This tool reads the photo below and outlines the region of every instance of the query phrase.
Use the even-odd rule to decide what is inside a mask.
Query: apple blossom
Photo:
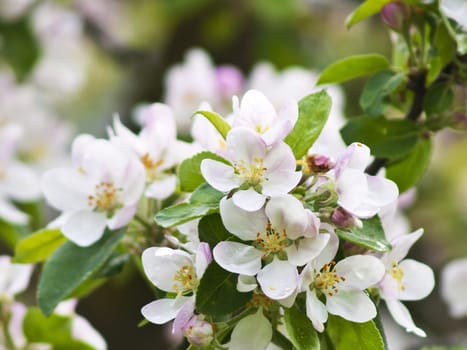
[[[392,250],[386,253],[381,257],[381,261],[384,263],[386,272],[383,279],[380,281],[379,286],[381,296],[385,301],[389,311],[396,322],[407,329],[408,332],[412,332],[419,336],[424,337],[426,336],[425,332],[416,326],[413,321],[408,310],[399,300],[405,300],[409,301],[422,299],[429,295],[433,289],[435,284],[434,275],[430,267],[426,265],[411,259],[404,259],[412,245],[422,236],[424,230],[420,229],[412,233],[395,237],[390,243],[392,244]]]
[[[11,262],[11,258],[8,256],[0,256],[0,300],[13,300],[14,296],[19,293],[26,289],[30,279],[33,269],[33,265],[25,264],[16,264]]]
[[[141,310],[143,316],[151,322],[157,324],[163,324],[175,318],[174,331],[182,329],[193,315],[196,289],[204,272],[211,260],[211,254],[207,243],[200,243],[195,256],[181,250],[177,250],[165,247],[152,247],[145,250],[142,255],[142,262],[145,274],[152,283],[158,288],[166,292],[176,294],[175,299],[164,298],[154,301],[144,306]]]
[[[465,297],[467,293],[467,258],[460,258],[450,262],[444,266],[441,272],[441,296],[449,308],[449,312],[452,317],[457,318],[465,317],[467,314],[467,302]]]
[[[229,192],[236,189],[232,196],[234,204],[245,210],[256,211],[263,206],[267,197],[285,194],[292,190],[300,180],[302,173],[295,171],[296,164],[294,156],[289,146],[282,142],[268,147],[261,137],[253,131],[243,127],[234,128],[228,133],[226,141],[227,145],[228,159],[232,165],[210,159],[204,159],[201,164],[201,172],[203,176],[210,185],[221,192]]]
[[[332,234],[328,244],[319,255],[306,265],[300,276],[300,291],[306,291],[306,313],[316,330],[322,333],[329,313],[340,316],[352,322],[365,322],[374,318],[377,313],[375,306],[364,290],[379,282],[384,274],[384,266],[376,257],[362,255],[353,255],[337,262],[333,260],[338,248],[338,237]]]
[[[134,215],[144,187],[144,167],[134,156],[111,141],[95,138],[89,135],[80,135],[73,143],[72,154],[73,168],[58,168],[47,171],[42,178],[42,187],[45,197],[49,204],[63,213],[52,225],[60,228],[66,237],[80,246],[88,246],[100,239],[106,226],[113,231],[128,224]]]
[[[285,195],[271,198],[264,209],[253,212],[244,211],[233,204],[231,200],[223,198],[220,203],[220,210],[222,221],[227,229],[246,243],[225,241],[217,244],[213,251],[214,258],[219,265],[228,271],[247,276],[256,276],[264,294],[275,300],[281,300],[293,295],[296,289],[298,280],[298,274],[296,266],[302,266],[319,254],[326,244],[329,238],[328,234],[318,234],[319,221],[311,211],[305,209],[297,199],[290,195]],[[263,267],[262,260],[266,263]]]

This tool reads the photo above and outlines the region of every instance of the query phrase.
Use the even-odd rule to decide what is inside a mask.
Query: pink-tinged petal
[[[307,290],[306,295],[306,312],[307,316],[312,322],[315,329],[320,332],[324,332],[324,324],[328,318],[328,313],[325,305],[317,298],[315,290]]]
[[[348,146],[342,155],[341,155],[336,163],[336,176],[339,177],[342,170],[349,168],[358,170],[361,172],[363,172],[369,163],[371,158],[370,153],[370,149],[366,145],[359,143],[353,143]]]
[[[186,301],[176,316],[172,328],[172,333],[176,336],[181,336],[184,332],[187,325],[194,314],[195,308],[195,299],[191,298],[190,300]]]
[[[319,218],[310,210],[306,210],[308,218],[308,226],[304,234],[305,237],[311,238],[315,237],[319,234],[320,224],[321,223]]]
[[[11,306],[11,318],[9,321],[9,332],[15,346],[15,348],[20,349],[25,348],[27,343],[23,330],[23,325],[24,317],[27,312],[27,308],[23,303],[14,302]],[[2,344],[0,344],[0,349],[6,350]]]
[[[353,290],[340,290],[332,296],[326,296],[326,306],[329,313],[340,316],[347,320],[354,322],[366,322],[372,319],[378,314],[375,306],[369,297],[363,291]]]
[[[300,201],[291,195],[282,195],[270,199],[266,205],[265,211],[273,228],[277,231],[282,232],[285,230],[288,238],[294,240],[304,235],[304,233],[307,228],[309,222],[309,218],[305,209]]]
[[[327,244],[323,249],[319,255],[312,261],[312,267],[316,269],[316,270],[320,270],[323,266],[325,264],[327,264],[333,260],[337,252],[339,244],[339,240],[336,234],[334,233],[329,233],[330,236]]]
[[[329,240],[330,236],[329,234],[320,234],[313,238],[307,238],[301,239],[297,241],[290,246],[286,248],[288,259],[290,263],[296,266],[302,266],[308,263],[321,253],[321,252],[326,246]]]
[[[213,187],[218,190],[223,192],[227,192],[241,185],[241,180],[236,176],[232,167],[221,162],[210,159],[204,159],[201,163],[200,169],[203,176],[206,181]]]
[[[144,306],[141,310],[142,315],[149,321],[156,324],[164,324],[170,321],[175,318],[186,302],[189,302],[193,297],[185,297],[181,296],[174,299],[169,299],[165,298],[154,301]]]
[[[21,225],[27,224],[29,220],[29,216],[16,208],[15,206],[11,204],[7,201],[1,198],[0,199],[0,218],[1,218],[6,221],[9,222]]]
[[[19,201],[24,201],[35,200],[39,198],[41,194],[40,187],[40,182],[36,173],[28,166],[18,163],[12,163],[7,168],[5,172],[5,176],[0,183],[2,188],[7,195]]]
[[[224,225],[227,230],[243,240],[247,241],[256,240],[256,233],[265,231],[268,221],[267,217],[263,210],[251,212],[243,210],[234,204],[232,200],[227,199],[225,197],[220,200],[220,214]]]
[[[405,328],[407,332],[411,332],[421,337],[426,337],[426,333],[415,325],[410,314],[408,310],[400,301],[396,300],[386,300],[386,304],[389,311],[394,320],[400,325]]]
[[[299,113],[299,109],[297,101],[293,100],[289,100],[284,103],[282,107],[278,113],[278,119],[281,120],[287,120],[291,122],[293,129],[293,127],[298,119]]]
[[[232,197],[233,203],[238,207],[244,210],[244,211],[253,212],[260,210],[263,206],[266,200],[266,196],[263,195],[257,192],[252,188],[245,190],[240,190],[234,193]]]
[[[259,271],[257,277],[258,282],[264,294],[274,300],[285,299],[294,293],[298,285],[298,275],[297,268],[286,261],[284,261],[274,258],[274,260]]]
[[[452,317],[459,318],[467,315],[467,301],[465,297],[467,293],[467,258],[461,258],[450,262],[441,270],[441,295],[443,299],[448,305],[450,314]]]
[[[142,255],[142,264],[146,275],[151,282],[158,288],[167,292],[177,292],[176,289],[183,290],[183,286],[180,285],[179,282],[174,281],[174,277],[179,270],[185,266],[193,266],[193,261],[191,256],[186,252],[165,247],[152,247],[145,250]]]
[[[208,243],[202,242],[201,242],[198,247],[196,254],[195,264],[197,279],[201,279],[207,267],[210,263],[212,260],[212,254]]]
[[[250,246],[236,242],[219,242],[213,250],[214,259],[221,267],[230,272],[252,276],[256,275],[261,268],[261,260],[262,252]]]
[[[352,255],[338,262],[335,267],[336,274],[345,278],[345,281],[341,282],[340,285],[345,285],[345,287],[354,288],[359,290],[363,290],[381,281],[385,273],[385,267],[381,261],[375,257],[367,255]]]
[[[238,127],[230,130],[227,136],[226,141],[229,157],[229,158],[234,164],[238,162],[243,162],[245,167],[249,168],[251,164],[255,164],[254,159],[265,159],[267,152],[267,147],[260,135],[257,134],[251,130],[243,127]]]
[[[83,210],[72,213],[64,225],[61,227],[63,235],[76,244],[83,247],[91,245],[99,240],[103,235],[107,222],[106,214],[101,212],[95,212],[87,210]]]
[[[236,110],[234,122],[233,126],[236,127],[245,126],[255,130],[263,130],[269,128],[276,118],[277,116],[274,107],[264,94],[257,90],[249,90],[244,95],[240,103],[239,109],[235,108]]]
[[[267,131],[262,134],[262,138],[267,145],[273,145],[278,142],[282,141],[292,129],[293,125],[292,121],[288,120],[282,120],[280,121],[278,120],[273,123]]]
[[[399,192],[397,185],[393,181],[377,176],[367,176],[368,192],[366,202],[372,206],[380,208],[388,205],[397,200]]]
[[[404,274],[403,278],[401,282],[404,287],[400,292],[399,297],[400,300],[419,300],[428,296],[432,291],[435,285],[435,282],[433,270],[427,265],[411,259],[406,259],[399,263],[399,266],[402,270]]]
[[[408,252],[412,246],[423,234],[423,229],[419,229],[409,234],[400,235],[391,241],[392,249],[391,251],[383,255],[382,260],[387,267],[391,266],[393,262],[397,263],[407,256]]]
[[[338,204],[345,209],[351,213],[360,206],[368,191],[367,175],[360,171],[352,169],[345,169],[338,178],[337,181]]]
[[[79,315],[75,315],[72,319],[72,337],[85,343],[92,346],[96,350],[107,350],[107,345],[104,338],[100,334],[91,324],[88,320]]]
[[[266,177],[268,178],[272,176],[277,173],[295,173],[296,166],[296,162],[295,157],[291,149],[288,145],[283,142],[280,142],[271,147],[264,159],[264,165],[266,169]]]
[[[48,203],[55,208],[62,211],[68,211],[88,208],[88,196],[94,193],[94,185],[87,176],[80,172],[72,169],[61,168],[47,171],[43,176],[41,186],[45,197]]]
[[[262,308],[259,308],[255,314],[247,316],[239,321],[232,333],[230,343],[228,347],[231,350],[244,350],[248,349],[255,350],[265,350],[271,341],[272,337],[272,327],[268,319],[263,314]]]
[[[255,290],[258,285],[257,286],[256,278],[253,276],[239,275],[237,281],[237,290],[240,292],[249,292]]]
[[[166,199],[175,192],[177,179],[176,175],[167,175],[162,178],[155,181],[151,183],[151,185],[147,188],[145,192],[145,196],[149,198],[160,199]]]
[[[107,226],[112,230],[116,230],[125,226],[131,221],[135,214],[137,209],[137,204],[132,205],[126,206],[116,211],[112,218],[108,219],[107,222]]]

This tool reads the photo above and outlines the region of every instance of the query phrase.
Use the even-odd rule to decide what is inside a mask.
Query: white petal
[[[63,168],[59,169],[53,169],[46,172],[43,176],[41,186],[45,197],[48,203],[58,210],[66,211],[84,209],[88,207],[88,196],[94,193],[94,185],[88,177],[76,170]]]
[[[18,163],[12,163],[7,168],[5,172],[6,176],[1,182],[1,184],[7,194],[11,197],[19,201],[25,201],[38,199],[41,193],[40,188],[40,183],[37,174],[28,166]]]
[[[141,310],[141,312],[146,319],[153,323],[158,324],[163,324],[175,318],[186,302],[190,301],[193,298],[189,297],[184,297],[182,296],[175,299],[169,299],[165,298],[154,301],[144,306]]]
[[[88,246],[99,240],[103,234],[107,223],[107,219],[105,213],[95,212],[87,210],[81,210],[70,215],[62,227],[62,233],[71,241],[80,246]]]
[[[182,336],[184,329],[187,325],[191,318],[193,317],[195,309],[195,298],[191,297],[187,302],[186,301],[176,316],[172,328],[172,333],[176,336]]]
[[[121,200],[126,204],[133,204],[138,202],[143,192],[145,183],[145,171],[144,167],[140,161],[135,158],[131,158],[123,171],[116,180],[118,188],[121,188]]]
[[[87,344],[91,345],[95,350],[107,350],[107,345],[104,338],[101,335],[91,324],[88,320],[79,315],[75,315],[72,319],[72,335],[74,339],[80,340]]]
[[[238,322],[232,333],[229,348],[231,350],[264,350],[272,340],[272,327],[268,319],[264,316],[261,307],[256,314],[247,316]]]
[[[324,324],[327,320],[328,314],[327,310],[324,304],[317,298],[315,290],[306,290],[306,312],[307,316],[312,322],[315,329],[320,332],[324,332]]]
[[[232,199],[233,203],[238,207],[246,211],[252,212],[260,210],[263,206],[267,197],[257,192],[252,188],[248,188],[250,189],[237,191],[233,194]]]
[[[236,242],[220,242],[214,248],[213,253],[215,261],[224,269],[230,272],[242,274],[249,276],[254,276],[261,268],[261,260],[262,252],[250,246]]]
[[[210,263],[212,260],[212,254],[208,243],[202,242],[200,242],[196,254],[195,264],[196,274],[198,279],[201,279],[207,267]]]
[[[307,228],[309,222],[309,218],[305,209],[300,201],[291,195],[282,195],[270,199],[265,207],[265,211],[273,228],[280,232],[285,230],[288,238],[294,240],[304,235],[304,233]]]
[[[295,292],[298,284],[298,275],[297,268],[286,261],[284,261],[274,258],[274,260],[259,271],[257,277],[258,283],[259,283],[264,294],[270,298],[276,300],[287,298]]]
[[[146,197],[158,199],[165,199],[175,192],[177,179],[176,175],[168,175],[159,180],[159,179],[151,183],[151,184],[147,189],[145,193]]]
[[[8,256],[0,256],[0,269],[2,272],[0,276],[0,295],[9,298],[7,299],[13,298],[14,295],[23,291],[27,288],[33,269],[33,265],[25,264],[19,264],[11,263],[11,258]]]
[[[336,254],[338,249],[339,244],[339,240],[336,234],[334,233],[329,233],[330,236],[327,244],[318,256],[312,261],[312,265],[316,270],[320,270],[323,266],[323,265],[328,263],[332,261]]]
[[[363,172],[370,161],[371,158],[370,153],[370,149],[366,145],[359,143],[353,143],[349,145],[342,155],[341,155],[336,163],[336,176],[340,177],[340,172],[345,169],[349,168],[358,170],[361,172]]]
[[[135,204],[130,206],[126,206],[116,211],[112,218],[108,219],[107,222],[108,227],[112,230],[115,230],[123,227],[127,225],[131,220],[135,214],[137,209],[137,204]]]
[[[152,247],[145,250],[142,255],[142,264],[146,275],[153,284],[160,289],[169,292],[176,292],[174,285],[177,286],[177,283],[174,279],[175,274],[184,266],[193,266],[193,261],[190,255],[186,252],[165,247]],[[183,290],[182,286],[178,285],[179,289]]]
[[[389,311],[394,320],[400,325],[406,329],[406,331],[411,332],[421,337],[426,337],[426,333],[415,325],[410,314],[408,310],[402,303],[397,300],[386,300],[386,304]]]
[[[347,287],[363,290],[381,281],[385,273],[385,268],[382,262],[375,257],[366,255],[352,255],[338,262],[335,267],[336,274],[340,276],[345,277],[345,281],[340,283],[339,285],[345,285]]]
[[[239,274],[237,281],[237,290],[240,292],[248,292],[252,291],[257,288],[256,278],[252,276],[240,275]]]
[[[0,218],[1,218],[8,222],[21,225],[27,224],[29,220],[29,216],[18,209],[7,201],[1,198],[0,199]]]
[[[226,140],[229,158],[234,163],[243,162],[245,167],[249,168],[253,164],[255,159],[265,159],[266,155],[266,145],[260,136],[251,130],[243,127],[238,127],[230,130],[227,136]]]
[[[203,176],[206,181],[213,187],[218,190],[223,192],[227,192],[239,186],[241,183],[240,179],[236,176],[232,167],[221,162],[210,159],[204,159],[201,163],[200,169]]]
[[[302,266],[308,263],[321,253],[327,244],[329,240],[330,236],[329,234],[320,234],[313,238],[307,238],[301,239],[296,242],[290,246],[286,248],[286,250],[288,257],[288,261],[292,264],[296,266]]]
[[[363,291],[351,290],[340,290],[332,296],[326,296],[326,306],[329,313],[340,316],[347,320],[354,322],[366,322],[374,318],[377,313],[375,306],[371,300]]]
[[[223,224],[227,230],[243,240],[247,241],[256,239],[256,233],[263,232],[266,228],[268,220],[263,210],[260,210],[252,212],[246,211],[241,209],[234,204],[232,200],[229,200],[224,197],[220,202],[220,212]]]
[[[390,252],[384,254],[382,259],[386,266],[390,266],[393,262],[397,263],[407,256],[408,252],[414,243],[421,237],[423,233],[423,229],[419,229],[409,234],[400,235],[391,241],[392,248]]]
[[[465,297],[467,293],[467,258],[461,258],[450,262],[441,270],[441,295],[443,299],[448,305],[451,316],[458,318],[467,315],[467,301]]]
[[[353,169],[345,169],[340,175],[337,180],[338,204],[348,211],[352,213],[361,205],[362,201],[366,196],[368,191],[368,185],[366,179],[367,175],[360,171]]]
[[[257,90],[248,90],[241,100],[239,108],[235,114],[234,123],[234,127],[245,126],[254,130],[258,128],[260,129],[269,128],[276,118],[277,116],[274,107],[264,94]]]
[[[427,265],[411,259],[406,259],[399,263],[399,267],[403,269],[404,275],[402,282],[404,289],[400,291],[399,298],[401,300],[419,300],[428,296],[435,286],[435,282],[433,270]]]
[[[263,139],[267,145],[272,145],[278,142],[283,140],[292,129],[293,125],[292,121],[288,120],[276,120],[270,127],[267,131],[262,134]]]

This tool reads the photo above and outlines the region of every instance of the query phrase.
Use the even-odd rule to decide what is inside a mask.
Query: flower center
[[[234,165],[235,169],[241,178],[248,184],[254,187],[261,184],[262,180],[263,182],[264,173],[267,169],[264,166],[264,161],[262,158],[254,157],[252,162],[248,168],[243,160],[238,162]]]
[[[313,283],[314,287],[321,291],[323,293],[329,295],[327,296],[332,296],[338,293],[337,284],[346,280],[344,277],[337,274],[334,270],[335,265],[335,261],[331,261],[330,263],[323,265],[319,272],[315,274],[315,278]]]
[[[403,270],[396,261],[392,261],[391,266],[391,268],[389,272],[392,277],[398,282],[399,289],[402,291],[403,290],[405,290],[405,287],[403,283],[402,284],[402,280],[404,277],[404,272]]]
[[[256,237],[255,244],[257,248],[263,251],[263,259],[267,257],[271,254],[276,254],[281,252],[290,245],[285,228],[281,233],[275,230],[270,223],[268,223],[264,232],[257,232]]]
[[[163,159],[156,160],[158,161],[153,161],[150,156],[149,153],[146,153],[140,158],[146,170],[147,178],[151,181],[155,180],[157,176],[157,172],[159,167],[164,163]]]
[[[177,294],[182,294],[186,292],[190,292],[194,290],[196,286],[197,281],[196,276],[194,269],[192,265],[183,265],[175,274],[173,278],[174,282],[173,287]]]
[[[258,124],[256,124],[255,127],[255,131],[260,134],[264,134],[269,128],[269,126],[267,125],[263,125],[265,126]]]
[[[116,188],[113,182],[101,182],[95,186],[95,190],[94,195],[88,195],[88,206],[95,208],[95,210],[107,212],[109,217],[113,216],[115,210],[121,208],[123,204],[119,203],[118,192],[122,190]]]

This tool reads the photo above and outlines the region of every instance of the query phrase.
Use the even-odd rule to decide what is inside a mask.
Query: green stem
[[[3,333],[4,337],[6,350],[17,350],[12,337],[9,331],[8,326],[9,323],[11,319],[11,314],[7,311],[4,308],[1,302],[0,303],[0,323],[2,326]]]

